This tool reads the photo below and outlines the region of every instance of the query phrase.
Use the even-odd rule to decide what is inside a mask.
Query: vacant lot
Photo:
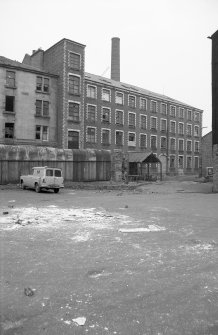
[[[27,335],[43,334],[54,335],[70,335],[74,334],[109,335],[113,334],[132,335],[218,335],[218,194],[211,194],[211,185],[191,182],[165,182],[143,185],[134,191],[84,190],[65,189],[58,194],[50,192],[36,193],[30,190],[10,189],[2,187],[0,191],[1,273],[0,305],[1,309],[1,334],[8,335],[22,334]]]

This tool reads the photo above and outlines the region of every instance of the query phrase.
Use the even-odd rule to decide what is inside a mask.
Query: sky
[[[111,37],[120,37],[120,53],[121,81],[130,84],[158,93],[163,94],[204,111],[203,116],[203,135],[211,131],[212,115],[211,78],[211,50],[212,42],[207,37],[212,35],[218,28],[218,0],[64,0],[0,0],[0,10],[1,14],[0,27],[0,55],[15,60],[22,62],[24,55],[40,47],[45,50],[63,38],[67,38],[86,45],[85,52],[85,71],[110,78],[111,52]]]

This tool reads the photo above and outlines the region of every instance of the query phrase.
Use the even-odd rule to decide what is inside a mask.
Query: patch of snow
[[[119,229],[119,232],[126,233],[130,233],[147,232],[154,232],[166,230],[166,228],[165,227],[161,227],[156,225],[149,225],[148,228],[128,228],[124,229],[124,228]]]

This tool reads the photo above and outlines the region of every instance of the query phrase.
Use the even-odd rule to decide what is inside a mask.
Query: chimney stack
[[[113,37],[112,40],[111,57],[111,79],[116,81],[120,81],[120,39],[117,37]]]

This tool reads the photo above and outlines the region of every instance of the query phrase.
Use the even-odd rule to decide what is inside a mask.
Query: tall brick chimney
[[[120,81],[120,39],[117,37],[113,37],[111,41],[112,41],[111,54],[111,79],[116,81]]]

